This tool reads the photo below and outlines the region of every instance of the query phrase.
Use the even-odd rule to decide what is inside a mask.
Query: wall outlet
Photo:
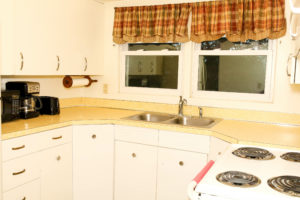
[[[103,84],[103,93],[106,94],[108,93],[108,84]]]

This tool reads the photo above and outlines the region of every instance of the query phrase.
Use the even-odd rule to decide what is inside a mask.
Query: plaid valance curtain
[[[196,42],[215,40],[220,38],[225,35],[228,40],[233,41],[244,41],[248,39],[258,40],[266,38],[275,39],[279,38],[285,35],[286,31],[285,6],[285,0],[221,0],[217,1],[209,1],[185,4],[178,4],[132,7],[125,7],[115,8],[115,16],[113,34],[113,41],[118,44],[140,42],[186,42],[190,40]],[[188,20],[190,13],[192,13],[191,31],[190,38],[188,35]]]
[[[244,41],[248,39],[259,40],[266,38],[275,39],[284,36],[286,32],[285,5],[284,0],[222,0],[220,1],[211,1],[192,4],[192,16],[191,39],[192,41],[197,42],[215,40],[225,35],[227,39],[233,42],[238,41]]]
[[[187,26],[190,9],[189,4],[172,4],[170,5],[158,5],[152,6],[130,7],[125,7],[115,8],[115,14],[113,34],[113,41],[118,44],[139,42],[166,42],[170,41],[179,42],[185,42],[189,40],[188,35],[188,30]]]

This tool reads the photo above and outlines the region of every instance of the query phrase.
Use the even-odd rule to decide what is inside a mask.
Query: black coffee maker
[[[20,91],[20,117],[24,119],[34,118],[39,116],[39,111],[42,107],[42,103],[39,97],[34,95],[39,94],[40,90],[40,83],[36,82],[16,81],[14,82],[7,82],[6,85],[6,90],[16,90]]]

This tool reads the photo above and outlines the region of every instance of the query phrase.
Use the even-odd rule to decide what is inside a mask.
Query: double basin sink
[[[138,121],[150,122],[174,125],[178,125],[195,127],[206,128],[210,128],[220,121],[220,119],[206,118],[190,116],[181,116],[171,115],[160,113],[147,113],[149,112],[130,116],[123,119]]]

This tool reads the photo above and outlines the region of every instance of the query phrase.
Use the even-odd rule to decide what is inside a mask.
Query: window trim
[[[274,79],[275,65],[275,55],[276,50],[275,46],[275,42],[269,39],[269,45],[268,50],[218,50],[220,49],[214,50],[201,50],[201,44],[195,44],[194,42],[193,53],[192,79],[191,90],[191,98],[200,99],[228,100],[239,101],[249,101],[268,102],[272,102],[273,98]],[[199,55],[237,55],[235,56],[244,55],[263,55],[267,56],[266,72],[265,85],[265,94],[242,93],[232,92],[208,91],[204,91],[198,90],[198,81],[199,59]]]
[[[128,48],[128,44],[120,45],[120,81],[119,85],[120,93],[123,94],[137,94],[156,95],[173,96],[177,96],[182,95],[183,89],[183,59],[184,45],[185,44],[181,43],[181,49],[178,51],[170,51],[166,50],[154,51],[144,51],[140,50],[134,51],[129,51]],[[126,84],[126,56],[128,56],[129,55],[136,55],[138,56],[143,55],[148,56],[152,55],[163,56],[168,56],[177,55],[178,57],[178,80],[177,89],[158,88],[136,87],[127,87]]]

